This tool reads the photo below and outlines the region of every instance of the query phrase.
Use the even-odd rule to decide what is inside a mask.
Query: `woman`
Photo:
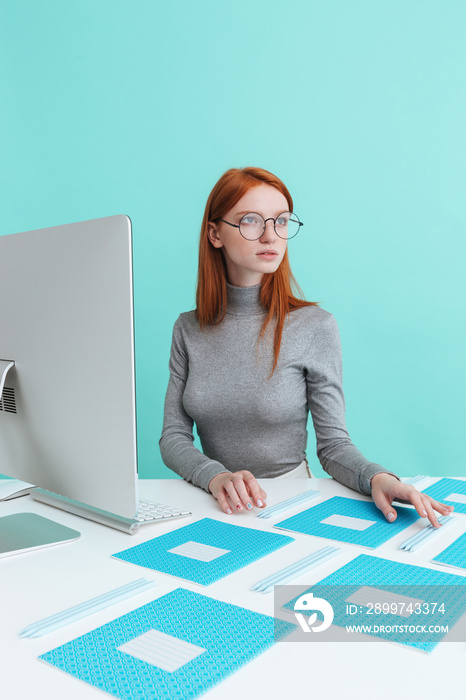
[[[310,409],[317,438],[317,455],[325,471],[344,485],[370,496],[389,521],[397,519],[391,504],[394,499],[413,504],[419,514],[440,528],[434,510],[446,515],[453,509],[401,482],[395,474],[366,459],[351,442],[345,426],[340,343],[337,325],[332,315],[314,303],[304,301],[291,293],[295,283],[288,261],[287,242],[303,225],[293,213],[293,200],[285,185],[274,175],[260,168],[229,169],[214,187],[208,199],[201,228],[196,310],[179,315],[174,327],[170,363],[170,377],[165,403],[164,422],[160,446],[163,462],[182,477],[213,494],[225,513],[266,506],[266,494],[256,479],[290,476],[310,476],[305,453],[307,439],[306,422]],[[193,421],[197,428],[204,453],[193,447]]]

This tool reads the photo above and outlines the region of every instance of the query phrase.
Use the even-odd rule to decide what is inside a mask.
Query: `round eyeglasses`
[[[234,224],[223,219],[220,219],[222,222],[239,229],[241,236],[247,240],[257,240],[261,238],[265,231],[266,227],[266,222],[270,220],[274,222],[274,228],[278,237],[288,240],[296,236],[303,224],[299,219],[297,215],[292,212],[283,212],[275,218],[271,217],[265,220],[259,213],[251,212],[242,216],[238,224]]]

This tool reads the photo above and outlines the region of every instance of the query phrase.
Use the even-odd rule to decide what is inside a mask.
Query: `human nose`
[[[259,240],[263,243],[271,242],[269,240],[274,240],[277,236],[275,229],[275,221],[273,218],[265,219],[265,225],[263,233]]]

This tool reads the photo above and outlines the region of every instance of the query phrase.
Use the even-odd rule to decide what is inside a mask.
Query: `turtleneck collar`
[[[266,309],[260,304],[260,298],[261,284],[250,287],[239,287],[231,285],[227,282],[227,313],[235,315],[254,315],[266,313]]]

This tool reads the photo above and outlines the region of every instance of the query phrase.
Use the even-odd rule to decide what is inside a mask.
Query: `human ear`
[[[224,246],[218,234],[218,225],[213,222],[209,221],[208,224],[207,233],[210,243],[216,248],[220,248]]]

